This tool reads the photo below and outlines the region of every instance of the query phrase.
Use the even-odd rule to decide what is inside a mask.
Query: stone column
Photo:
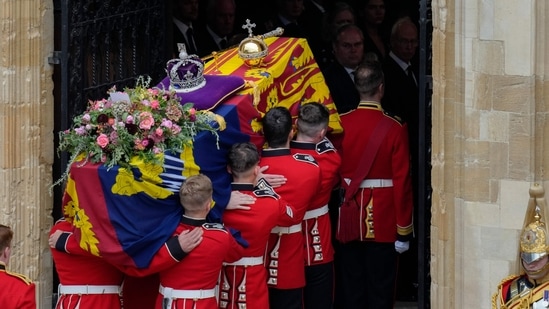
[[[529,189],[533,182],[543,183],[547,193],[547,140],[549,133],[547,110],[549,60],[549,4],[544,1],[482,0],[433,0],[433,73],[434,77],[432,177],[433,193],[431,240],[432,308],[490,308],[492,295],[501,279],[521,271],[517,266],[518,240],[529,196]]]
[[[51,183],[51,168],[54,156],[53,141],[53,97],[52,66],[48,64],[48,58],[53,53],[53,1],[28,0],[26,1],[0,1],[0,98],[0,184],[0,223],[11,226],[14,232],[13,249],[8,269],[29,276],[37,285],[37,300],[40,308],[51,308],[52,278],[52,264],[47,242],[47,234],[51,225],[52,196],[47,192]]]

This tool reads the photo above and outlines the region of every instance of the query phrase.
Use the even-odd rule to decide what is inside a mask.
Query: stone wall
[[[53,86],[52,77],[53,69],[47,61],[53,50],[53,5],[52,1],[27,0],[25,1],[0,1],[0,90],[0,169],[0,223],[11,226],[14,231],[13,249],[8,269],[26,275],[37,283],[37,297],[40,308],[51,308],[52,278],[52,263],[47,242],[47,234],[51,225],[52,198],[48,192],[51,181],[51,166],[53,162]]]
[[[519,236],[529,196],[531,183],[540,182],[549,193],[544,171],[547,167],[545,140],[549,135],[547,119],[547,101],[543,98],[549,89],[546,74],[549,70],[548,53],[549,5],[544,1],[484,0],[451,1],[433,1],[434,32],[433,37],[433,72],[434,78],[432,179],[433,191],[431,242],[432,308],[490,308],[490,299],[501,279],[517,272],[516,261]]]

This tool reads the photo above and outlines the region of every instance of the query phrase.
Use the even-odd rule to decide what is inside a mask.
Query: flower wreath
[[[118,165],[129,169],[131,159],[137,156],[146,163],[162,164],[159,154],[168,149],[178,150],[184,147],[192,147],[192,141],[197,134],[202,131],[208,131],[215,135],[219,143],[218,130],[223,130],[225,126],[224,118],[209,111],[198,111],[193,107],[193,103],[181,104],[179,97],[172,91],[155,87],[149,88],[151,78],[138,77],[135,88],[127,88],[122,92],[117,92],[115,86],[108,90],[110,97],[94,101],[90,100],[87,110],[83,113],[74,117],[72,128],[59,132],[59,145],[57,151],[68,151],[71,155],[68,166],[63,176],[53,186],[57,185],[66,179],[71,164],[84,158],[84,163],[88,162],[105,164],[109,168]]]

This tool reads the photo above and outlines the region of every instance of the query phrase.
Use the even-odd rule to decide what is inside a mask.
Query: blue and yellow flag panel
[[[75,228],[75,235],[79,241],[82,248],[97,256],[104,258],[114,264],[138,267],[146,267],[156,252],[172,234],[179,222],[182,214],[182,208],[177,195],[160,185],[162,182],[160,176],[162,169],[149,164],[138,164],[136,168],[129,170],[116,166],[110,169],[103,165],[79,162],[75,162],[71,168],[63,202],[63,209],[65,217],[72,222]]]

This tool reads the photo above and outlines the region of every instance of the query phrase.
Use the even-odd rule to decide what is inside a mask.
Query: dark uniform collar
[[[316,144],[311,142],[299,141],[294,141],[294,140],[290,142],[290,147],[295,149],[314,150],[316,149]]]
[[[290,155],[291,153],[289,148],[278,148],[276,149],[263,149],[262,154],[263,157],[272,157],[277,156]]]
[[[231,189],[234,191],[253,191],[254,189],[254,185],[250,183],[231,183]]]
[[[183,215],[181,218],[180,222],[187,225],[196,226],[201,226],[208,221],[205,220],[207,219],[198,219],[187,217]]]

